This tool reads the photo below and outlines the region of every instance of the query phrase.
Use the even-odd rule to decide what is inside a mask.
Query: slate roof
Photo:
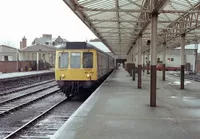
[[[5,47],[16,50],[17,48],[12,47],[10,46],[4,45],[0,45],[0,46]]]
[[[22,51],[27,52],[36,52],[40,51],[45,52],[55,52],[56,50],[56,48],[52,46],[40,44],[34,44],[30,46],[28,46],[26,47],[19,50],[19,51],[24,52]]]

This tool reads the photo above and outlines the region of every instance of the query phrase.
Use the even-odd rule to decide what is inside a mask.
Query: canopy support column
[[[198,42],[196,42],[195,46],[195,50],[194,54],[195,52],[195,57],[194,68],[194,72],[197,73],[198,71],[197,65],[198,55]]]
[[[149,70],[150,68],[150,62],[149,58],[150,52],[150,40],[148,40],[147,43],[149,50],[147,50],[147,61],[146,59],[147,63],[147,74],[150,74]]]
[[[145,65],[145,52],[143,52],[143,65],[142,70],[143,68],[143,74],[145,71],[145,67],[144,69]]]
[[[150,71],[150,62],[149,57],[150,53],[148,49],[147,54],[147,74],[150,74],[149,69]]]
[[[182,34],[181,37],[181,49],[180,53],[181,57],[181,80],[180,78],[181,82],[180,85],[180,89],[184,89],[184,76],[185,62],[185,34]]]
[[[135,41],[133,44],[132,53],[133,57],[132,58],[133,65],[132,74],[132,80],[135,81]]]
[[[138,87],[140,90],[141,86],[142,78],[141,75],[142,77],[141,71],[142,73],[142,34],[140,34],[138,40]]]
[[[164,42],[163,45],[163,81],[165,81],[165,77],[166,65],[165,66],[166,60],[166,42]]]
[[[152,41],[151,50],[151,84],[150,89],[151,87],[150,92],[150,106],[152,107],[156,107],[156,71],[157,73],[156,68],[157,61],[156,63],[157,57],[157,51],[156,53],[157,45],[157,27],[158,13],[152,13],[151,24],[151,43]]]

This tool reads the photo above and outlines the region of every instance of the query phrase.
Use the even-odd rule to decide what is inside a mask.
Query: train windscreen
[[[83,68],[93,68],[93,53],[91,52],[83,52]]]
[[[59,54],[59,68],[68,68],[68,58],[69,60],[68,56],[68,52],[63,52]]]
[[[70,58],[70,67],[73,68],[81,68],[81,53],[79,52],[72,52]]]

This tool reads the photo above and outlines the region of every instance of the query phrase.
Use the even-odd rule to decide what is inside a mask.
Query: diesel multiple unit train
[[[75,96],[79,96],[81,97],[85,96],[88,90],[89,89],[94,88],[100,84],[113,70],[115,67],[115,63],[114,58],[110,56],[106,53],[98,49],[92,45],[88,43],[84,42],[67,42],[66,44],[61,46],[57,48],[56,53],[55,78],[57,82],[59,87],[62,91],[67,97],[67,98],[71,98]]]

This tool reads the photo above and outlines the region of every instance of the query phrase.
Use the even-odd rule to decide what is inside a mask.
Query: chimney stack
[[[24,35],[24,39],[23,37],[21,42],[20,40],[20,49],[27,47],[27,40]]]
[[[23,48],[22,41],[20,41],[20,49],[22,49]]]

